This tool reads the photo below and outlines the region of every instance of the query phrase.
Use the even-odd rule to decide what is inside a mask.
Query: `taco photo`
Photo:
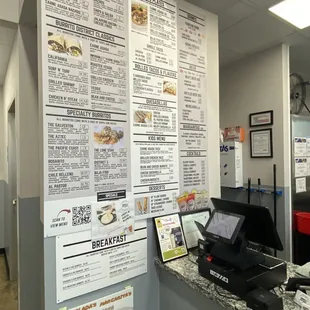
[[[164,81],[163,84],[163,92],[164,94],[168,94],[171,95],[176,96],[177,91],[176,84],[175,82],[168,81]]]

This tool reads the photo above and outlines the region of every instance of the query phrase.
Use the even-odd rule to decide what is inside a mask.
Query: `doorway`
[[[13,281],[17,279],[18,274],[17,259],[18,255],[17,250],[17,173],[16,150],[16,133],[15,110],[15,99],[11,105],[8,111],[8,143],[7,150],[8,172],[8,190],[7,192],[8,196],[6,200],[6,216],[5,220],[6,226],[5,230],[6,232],[6,247],[5,249],[7,262],[8,276],[9,280]]]

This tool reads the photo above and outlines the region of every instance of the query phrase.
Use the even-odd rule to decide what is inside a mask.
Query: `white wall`
[[[13,101],[17,96],[18,69],[18,55],[17,34],[14,43],[12,49],[7,69],[7,71],[3,87],[4,112],[4,128],[3,132],[4,134],[5,156],[1,158],[4,168],[4,180],[8,183],[8,173],[7,156],[8,134],[7,128],[8,120],[8,110]]]
[[[19,19],[19,12],[20,0],[0,0],[0,20],[3,20],[15,23],[18,23]]]
[[[220,122],[221,128],[233,126],[241,126],[245,128],[245,141],[243,144],[243,153],[244,181],[246,184],[248,176],[252,178],[252,182],[256,183],[259,177],[264,185],[273,185],[273,180],[272,168],[275,163],[279,172],[277,174],[279,186],[288,186],[288,174],[284,172],[288,167],[290,162],[287,157],[284,160],[284,154],[288,152],[289,144],[289,115],[287,74],[288,70],[288,48],[282,45],[254,55],[223,68],[220,73]],[[250,154],[249,121],[249,114],[268,110],[274,110],[273,141],[274,158],[270,159],[251,159]]]

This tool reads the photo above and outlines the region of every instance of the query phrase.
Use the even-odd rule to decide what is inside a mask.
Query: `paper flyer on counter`
[[[178,9],[178,65],[179,69],[178,78],[179,102],[178,112],[179,116],[180,166],[180,197],[178,197],[178,204],[181,212],[203,208],[208,206],[208,182],[207,171],[208,167],[207,152],[207,98],[206,94],[207,82],[206,78],[207,58],[206,17],[197,10],[193,11],[192,7],[183,3]]]
[[[88,309],[97,310],[134,310],[133,288],[131,287],[105,297],[101,298],[80,306],[69,309],[70,310],[90,310]]]
[[[41,39],[43,106],[44,142],[44,237],[90,229],[90,206],[92,201],[96,201],[99,194],[107,192],[124,193],[131,190],[128,84],[128,2],[105,2],[105,5],[96,5],[96,2],[87,0],[73,2],[56,0],[42,2],[41,17]]]
[[[130,55],[131,123],[131,163],[133,168],[132,183],[136,218],[146,218],[178,211],[176,199],[179,193],[178,139],[178,124],[177,53],[177,14],[176,1],[170,0],[157,2],[149,0],[138,1],[130,0],[131,10],[129,14],[131,19],[130,28]]]
[[[308,175],[308,167],[307,158],[305,157],[303,158],[295,158],[295,177],[304,177]]]
[[[182,228],[179,216],[178,214],[168,215],[159,217],[155,217],[154,221],[155,221],[157,236],[158,237],[159,249],[163,262],[166,262],[177,258],[182,257],[188,254],[187,248]]]
[[[307,139],[303,137],[295,137],[294,140],[294,156],[296,157],[307,156]]]
[[[125,198],[127,199],[122,199],[110,201],[96,202],[92,202],[92,240],[109,236],[128,235],[134,232],[134,207],[132,198]]]
[[[91,235],[91,231],[86,231],[78,233],[59,236],[56,237],[56,283],[57,303],[98,290],[143,274],[147,272],[147,233],[146,220],[136,222],[136,229],[133,234],[108,237],[96,240],[92,240]]]

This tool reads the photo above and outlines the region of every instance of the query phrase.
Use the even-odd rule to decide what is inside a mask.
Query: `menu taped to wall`
[[[171,0],[163,1],[157,1],[145,0],[141,1],[131,0],[130,62],[131,102],[131,132],[132,143],[131,147],[133,174],[132,172],[132,181],[136,218],[145,218],[176,211],[177,207],[176,198],[179,191],[178,146],[178,116],[177,107],[178,99],[177,76],[177,11],[176,2]]]
[[[91,241],[91,232],[87,231],[71,234],[56,237],[56,277],[57,303],[118,283],[137,276],[147,272],[147,230],[145,221],[138,221],[134,234],[109,237]]]
[[[208,203],[207,158],[207,102],[206,89],[207,83],[206,79],[207,57],[206,28],[206,17],[185,5],[180,5],[178,11],[178,64],[179,68],[178,77],[179,99],[179,125],[180,157],[180,195],[178,202],[181,212],[200,208],[207,207]]]
[[[43,103],[44,125],[44,193],[45,209],[44,222],[45,236],[49,236],[90,229],[91,213],[90,206],[92,201],[96,201],[98,196],[107,194],[113,197],[125,198],[130,186],[130,151],[128,91],[128,1],[109,1],[85,0],[81,1],[45,0],[42,4],[42,36]]]
[[[90,310],[88,309],[97,310],[133,310],[134,308],[133,293],[133,288],[131,287],[111,295],[98,299],[86,304],[84,304],[80,306],[69,309],[71,310]]]

